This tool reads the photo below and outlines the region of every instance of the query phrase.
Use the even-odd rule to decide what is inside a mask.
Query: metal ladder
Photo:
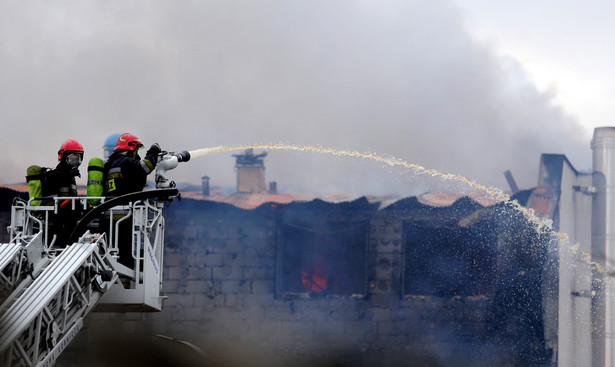
[[[61,252],[49,264],[0,317],[0,365],[5,366],[51,366],[83,325],[83,319],[96,305],[107,289],[107,285],[115,281],[116,274],[109,280],[103,280],[102,274],[111,268],[102,255],[107,251],[104,236],[87,232],[78,241]],[[11,246],[7,246],[13,249],[7,253],[20,252]]]

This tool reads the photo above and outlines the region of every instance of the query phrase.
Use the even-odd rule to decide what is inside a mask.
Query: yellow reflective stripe
[[[140,163],[144,170],[147,174],[151,173],[155,167],[148,159],[143,159]]]
[[[121,178],[124,176],[120,173],[114,173],[112,174],[108,174],[108,176],[107,177],[111,179],[117,178]]]

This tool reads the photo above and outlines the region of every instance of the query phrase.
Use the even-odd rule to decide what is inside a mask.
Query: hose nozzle
[[[191,157],[189,152],[187,151],[183,151],[176,154],[174,155],[178,158],[178,162],[185,162],[189,161]]]
[[[156,168],[156,173],[155,177],[156,183],[156,188],[160,189],[165,188],[174,187],[174,182],[170,181],[167,176],[167,171],[173,169],[177,166],[179,162],[186,162],[190,160],[190,153],[187,151],[183,151],[178,153],[165,153],[160,156]]]

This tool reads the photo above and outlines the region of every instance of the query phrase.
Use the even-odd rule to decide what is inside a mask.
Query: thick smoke
[[[64,139],[75,138],[86,146],[86,159],[102,155],[102,144],[109,134],[127,131],[138,134],[147,145],[158,141],[166,150],[188,150],[212,146],[263,143],[303,144],[377,153],[467,177],[486,185],[508,189],[502,172],[510,168],[522,189],[536,185],[540,153],[565,153],[577,168],[589,168],[589,138],[574,118],[553,104],[553,96],[538,91],[516,60],[500,59],[489,47],[473,40],[464,26],[463,13],[447,1],[306,1],[300,2],[235,0],[222,2],[198,1],[67,2],[3,2],[0,6],[0,111],[4,128],[0,142],[9,156],[0,162],[0,183],[22,182],[27,164],[55,165],[55,153]],[[431,187],[410,175],[354,158],[344,159],[310,153],[274,151],[266,157],[267,179],[278,181],[278,187],[295,187],[303,181],[314,190],[378,192],[416,185],[427,190]],[[235,185],[231,152],[206,156],[182,165],[172,172],[174,180],[199,183],[202,175],[210,175],[212,185]]]

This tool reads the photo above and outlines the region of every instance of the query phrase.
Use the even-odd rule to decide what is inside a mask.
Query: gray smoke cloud
[[[280,1],[154,1],[106,2],[86,0],[45,2],[1,2],[0,7],[0,111],[3,129],[0,140],[8,157],[0,161],[0,183],[22,182],[28,164],[55,165],[57,149],[66,138],[78,139],[86,148],[86,159],[102,155],[103,141],[112,133],[133,132],[147,145],[157,142],[170,151],[255,143],[288,143],[376,153],[463,176],[488,186],[508,188],[502,172],[510,168],[522,189],[535,186],[540,153],[565,153],[578,169],[590,167],[589,138],[575,118],[553,104],[553,94],[539,92],[516,60],[497,57],[491,48],[474,40],[464,26],[464,14],[449,1]],[[316,190],[380,193],[414,187],[429,190],[432,184],[402,169],[360,159],[280,150],[270,152],[266,159],[267,180],[277,181],[279,187],[296,187],[302,183]],[[174,180],[198,184],[202,175],[210,175],[212,184],[234,186],[233,151],[202,157],[181,165],[171,173]]]

